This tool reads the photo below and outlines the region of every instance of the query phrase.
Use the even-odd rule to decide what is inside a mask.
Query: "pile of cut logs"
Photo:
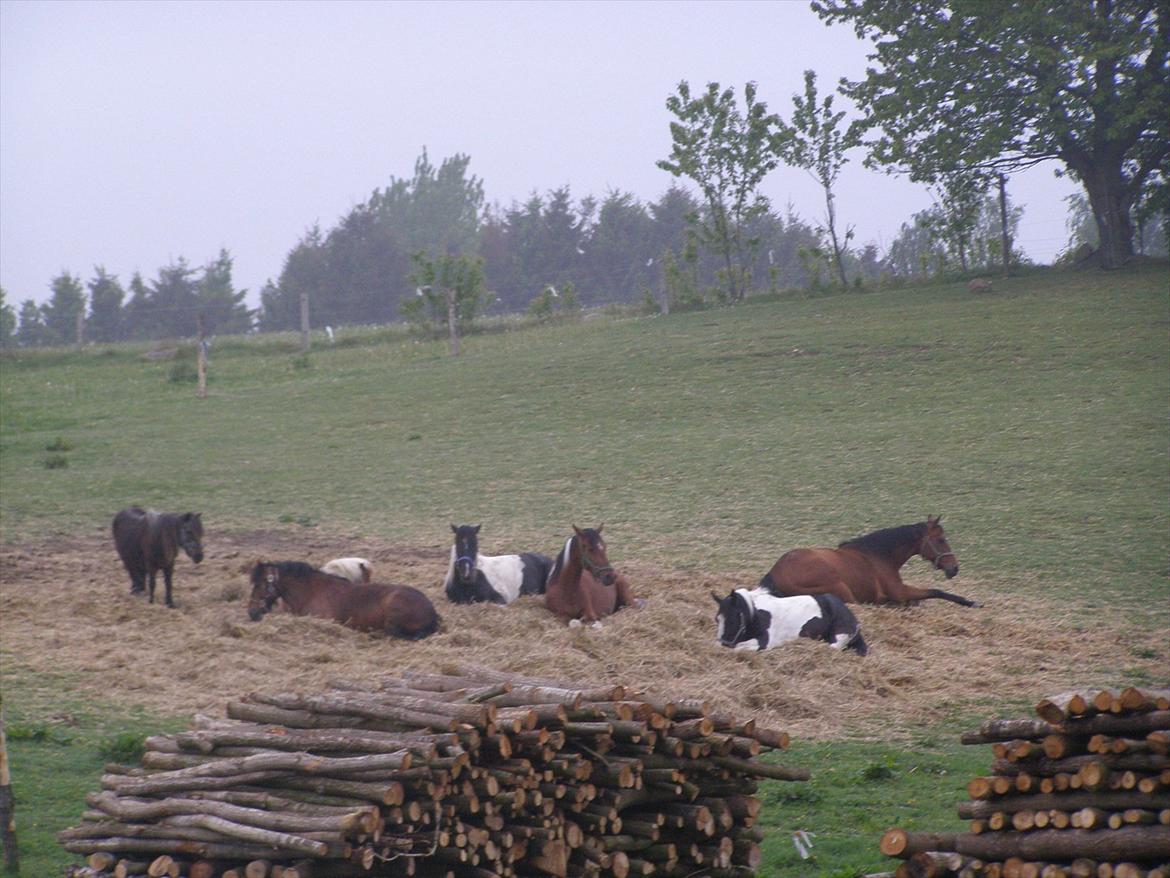
[[[1036,707],[1038,718],[986,720],[978,731],[962,735],[963,744],[991,744],[994,758],[989,776],[974,777],[966,787],[971,800],[958,804],[958,816],[971,821],[969,833],[926,833],[891,829],[880,839],[882,853],[905,859],[894,874],[899,878],[1068,878],[1170,878],[1170,690],[1147,691],[1129,687],[1121,691],[1075,692],[1043,699]]]
[[[577,686],[460,667],[450,674],[410,673],[372,685],[337,682],[324,695],[252,694],[227,706],[227,720],[198,715],[186,733],[148,738],[140,767],[107,766],[100,792],[89,794],[82,824],[59,835],[66,850],[89,857],[73,874],[93,878],[139,875],[197,878],[327,878],[368,875],[487,876],[685,876],[699,871],[715,878],[751,877],[760,860],[757,779],[807,780],[808,772],[758,760],[759,754],[788,746],[788,734],[755,727],[754,721],[715,715],[703,701],[636,697],[621,686]]]

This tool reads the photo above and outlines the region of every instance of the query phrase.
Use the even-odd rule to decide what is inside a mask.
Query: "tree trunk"
[[[1131,215],[1133,197],[1124,179],[1121,167],[1105,167],[1099,164],[1082,172],[1078,170],[1085,187],[1098,229],[1099,243],[1097,257],[1101,268],[1111,269],[1123,266],[1134,254],[1133,240],[1134,230]]]
[[[827,212],[827,223],[833,250],[835,263],[840,281],[843,288],[848,286],[842,258],[842,254],[835,228],[835,211],[833,201],[833,196],[829,187],[825,185],[825,189]]]

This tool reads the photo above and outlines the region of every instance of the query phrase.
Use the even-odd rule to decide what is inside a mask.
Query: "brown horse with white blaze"
[[[545,592],[546,607],[558,616],[569,621],[570,627],[585,624],[601,628],[600,618],[611,615],[626,606],[641,606],[633,597],[629,584],[622,575],[616,572],[607,557],[606,543],[601,535],[603,527],[580,529],[573,525],[574,535],[570,537],[556,559],[549,577]]]
[[[258,621],[281,599],[294,615],[310,615],[335,621],[354,629],[380,631],[390,636],[413,640],[422,639],[438,630],[441,620],[429,598],[419,590],[409,586],[354,583],[343,577],[329,574],[302,562],[261,562],[256,563],[251,572],[252,589],[248,611],[251,621]]]
[[[908,604],[931,598],[943,599],[965,606],[977,606],[976,602],[939,589],[908,586],[901,579],[900,569],[912,556],[919,555],[951,579],[959,572],[958,559],[949,544],[938,517],[931,516],[925,522],[880,530],[839,544],[837,548],[799,548],[787,551],[761,580],[759,586],[778,596],[833,594],[845,602],[882,604],[887,603]]]

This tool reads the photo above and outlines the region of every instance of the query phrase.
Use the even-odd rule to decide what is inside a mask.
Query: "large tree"
[[[751,280],[748,266],[759,244],[746,231],[751,221],[767,211],[768,201],[759,190],[760,183],[779,162],[772,145],[777,119],[767,113],[766,104],[757,100],[755,82],[744,86],[744,107],[741,112],[732,88],[722,89],[716,81],[708,84],[706,90],[694,96],[687,81],[682,81],[665,103],[677,121],[671,122],[672,152],[670,157],[656,164],[676,177],[689,177],[701,190],[706,209],[698,226],[702,243],[720,257],[726,297],[734,302],[743,299]]]
[[[874,159],[910,172],[915,179],[933,181],[941,172],[964,167],[1016,169],[1055,159],[1086,188],[1099,231],[1101,265],[1115,268],[1133,254],[1132,210],[1150,175],[1165,174],[1170,152],[1170,70],[1170,13],[1164,0],[1012,0],[813,0],[812,7],[826,21],[851,23],[859,36],[876,41],[866,79],[843,86],[882,133],[874,145]]]
[[[9,348],[15,344],[15,336],[17,321],[15,310],[5,302],[6,292],[0,286],[0,348]]]

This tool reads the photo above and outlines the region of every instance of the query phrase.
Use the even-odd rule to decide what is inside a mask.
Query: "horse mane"
[[[559,576],[567,564],[572,542],[575,538],[575,535],[568,538],[563,548],[557,555],[552,568],[547,577],[547,582],[551,582]]]
[[[263,567],[274,567],[282,577],[287,574],[296,577],[307,577],[315,575],[332,576],[332,574],[327,574],[307,563],[298,561],[268,562],[261,561],[256,564],[252,570],[251,579],[253,586],[259,585],[261,578]]]
[[[894,554],[898,548],[908,542],[921,540],[925,530],[925,523],[919,523],[882,529],[839,543],[837,548],[851,548],[868,554],[886,557]]]

